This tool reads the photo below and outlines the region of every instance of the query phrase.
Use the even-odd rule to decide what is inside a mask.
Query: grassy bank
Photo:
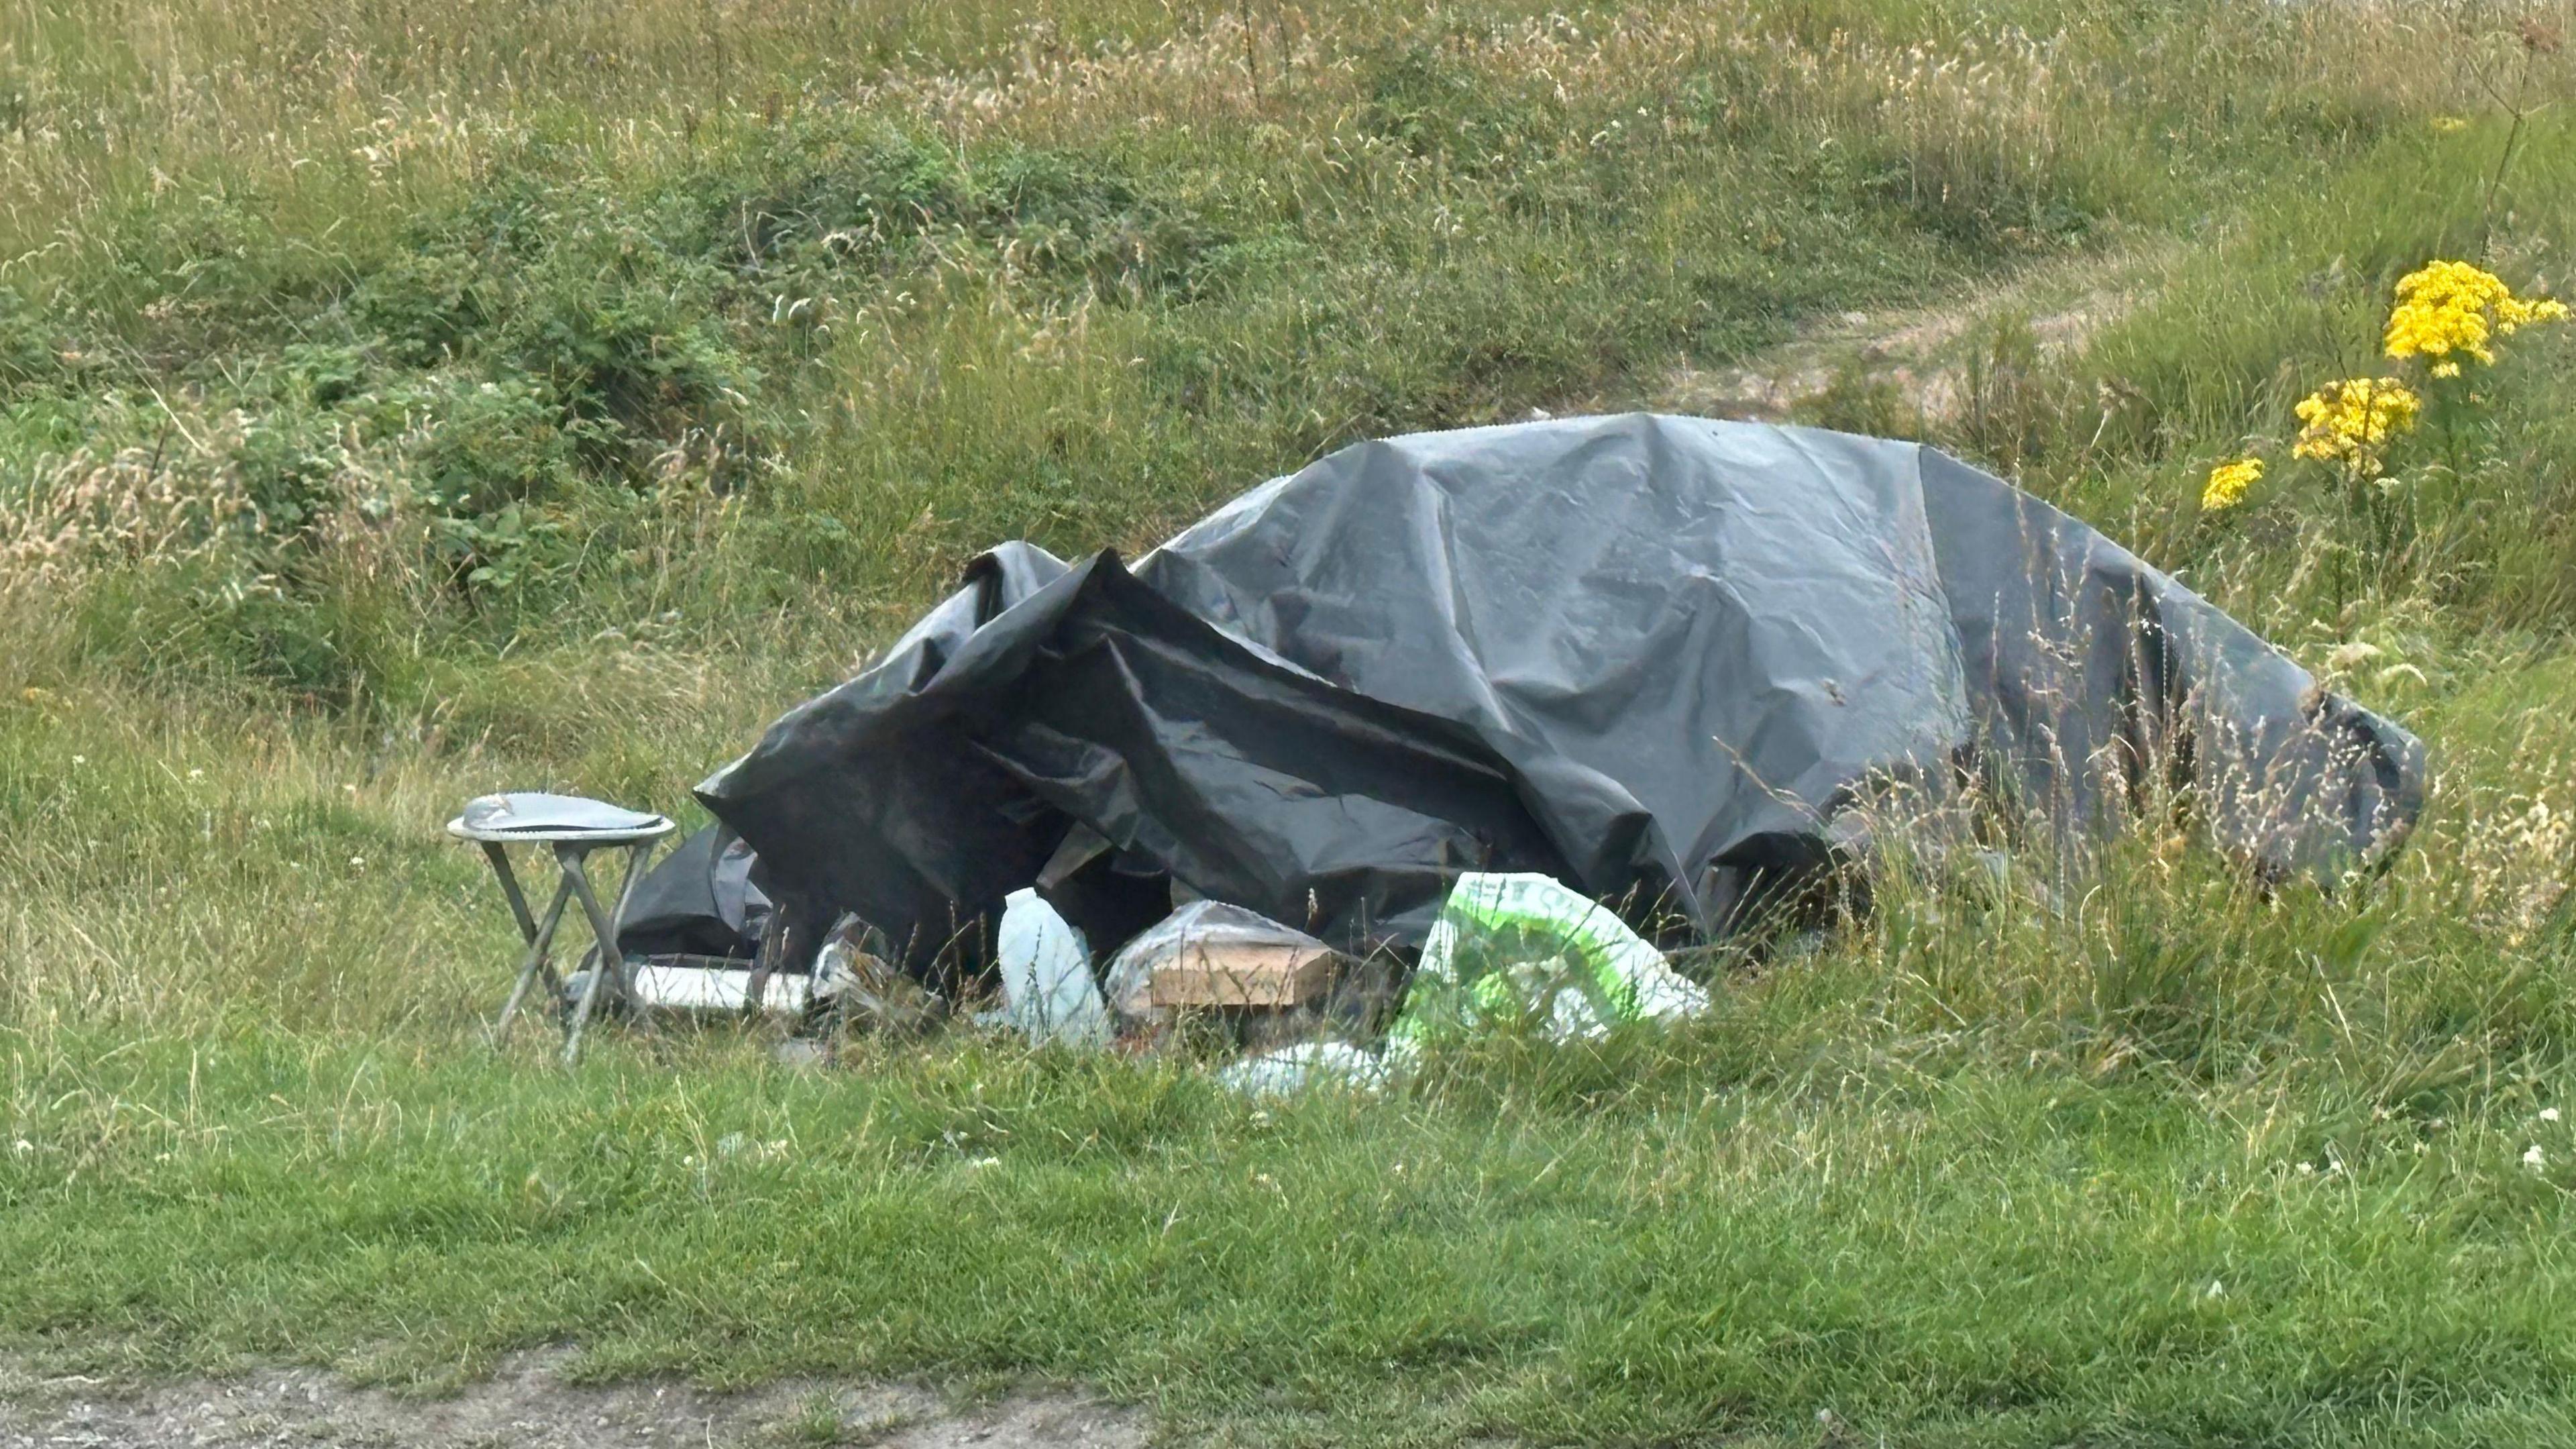
[[[2365,489],[2291,450],[2294,404],[2326,379],[2374,375],[2395,280],[2435,256],[2470,257],[2534,296],[2567,282],[2576,173],[2559,10],[1799,0],[1768,7],[952,4],[195,5],[22,4],[0,34],[0,808],[0,1346],[64,1364],[159,1370],[276,1355],[432,1386],[520,1346],[575,1340],[600,1374],[672,1369],[735,1383],[801,1372],[1083,1379],[1149,1402],[1173,1424],[1267,1441],[2551,1444],[2570,1436],[2567,1217],[2576,1164],[2569,879],[2575,843],[2576,345],[2534,326],[2446,393]],[[2186,578],[2435,747],[2428,819],[2388,875],[2337,894],[2259,890],[2201,851],[2136,840],[2071,889],[1889,875],[1878,912],[1803,954],[1724,976],[1716,1013],[1680,1034],[1557,1053],[1503,1041],[1442,1061],[1388,1100],[1242,1103],[1182,1063],[1058,1061],[952,1039],[800,1074],[735,1036],[606,1036],[576,1074],[480,1039],[513,938],[474,861],[435,833],[467,795],[550,784],[669,808],[785,705],[841,677],[993,539],[1135,548],[1242,487],[1360,436],[1667,400],[1802,336],[1947,319],[1944,389],[1907,388],[1857,347],[1789,411],[1823,423],[1920,434],[2017,475]],[[2250,454],[2270,469],[2241,505],[2200,507],[2211,465]]]

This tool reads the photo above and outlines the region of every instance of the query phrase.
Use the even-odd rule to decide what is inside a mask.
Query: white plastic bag
[[[1710,1000],[1706,989],[1675,972],[1652,946],[1634,934],[1614,912],[1546,875],[1469,873],[1460,878],[1428,937],[1402,1015],[1390,1035],[1409,1052],[1424,1036],[1536,1015],[1546,1036],[1559,1041],[1602,1035],[1615,1022],[1676,1019],[1706,1010]]]
[[[1232,1063],[1217,1075],[1221,1085],[1256,1098],[1287,1095],[1311,1088],[1335,1087],[1369,1094],[1384,1088],[1392,1073],[1381,1057],[1355,1045],[1334,1040],[1296,1044]]]

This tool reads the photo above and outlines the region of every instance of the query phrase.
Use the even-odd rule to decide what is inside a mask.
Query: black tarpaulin
[[[755,859],[751,849],[722,824],[702,828],[646,873],[622,908],[617,925],[620,951],[626,955],[684,954],[748,958],[754,953],[772,906],[750,878]]]
[[[2420,807],[2423,749],[2406,732],[2330,693],[2257,636],[2091,529],[1987,474],[1919,445],[1768,425],[1629,414],[1427,434],[1357,445],[1240,497],[1129,569],[1110,553],[1071,567],[1027,544],[1004,544],[864,675],[794,710],[698,793],[759,855],[770,888],[809,921],[853,910],[923,965],[951,948],[970,961],[1007,892],[1035,881],[1069,839],[1092,842],[1112,872],[1244,906],[1352,948],[1418,941],[1458,872],[1537,869],[1595,896],[1673,912],[1705,933],[1725,930],[1755,882],[1831,860],[1867,798],[1907,779],[1938,789],[1980,775],[2081,829],[2106,825],[2150,773],[2189,786],[2214,841],[2276,873],[2334,873],[2398,840]]]

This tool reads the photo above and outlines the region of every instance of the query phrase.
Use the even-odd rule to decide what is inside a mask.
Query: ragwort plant
[[[2406,375],[2354,376],[2323,382],[2292,409],[2300,426],[2287,451],[2293,460],[2319,465],[2338,526],[2326,546],[2336,605],[2340,607],[2362,579],[2384,585],[2409,577],[2414,544],[2423,527],[2421,496],[2437,477],[2459,485],[2497,478],[2500,447],[2481,375],[2497,366],[2499,343],[2526,328],[2565,321],[2569,309],[2557,299],[2518,297],[2500,277],[2464,261],[2435,260],[2399,278],[2380,344],[2384,357],[2407,368]],[[2265,460],[2251,455],[2210,469],[2200,497],[2201,512],[2220,513],[2240,506],[2265,473]]]

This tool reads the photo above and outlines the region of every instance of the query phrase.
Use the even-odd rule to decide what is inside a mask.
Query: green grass
[[[1501,1433],[1549,1440],[1810,1442],[1815,1410],[1921,1443],[2545,1442],[2568,1432],[2566,1196],[2522,1165],[2519,1123],[2379,1124],[2339,1092],[2285,1104],[2261,1083],[2183,1094],[2164,1081],[1961,1070],[1934,1046],[1855,1054],[1748,1007],[1703,1031],[1587,1065],[1500,1062],[1410,1101],[1246,1109],[1185,1072],[961,1051],[880,1064],[849,1079],[783,1075],[726,1052],[600,1065],[566,1078],[398,1048],[153,1043],[85,1072],[44,1164],[78,1180],[13,1209],[0,1243],[46,1265],[22,1276],[13,1320],[145,1334],[156,1359],[347,1351],[377,1374],[473,1372],[503,1346],[577,1336],[601,1375],[678,1368],[727,1382],[801,1370],[1064,1375],[1151,1400],[1173,1418],[1318,1441]],[[1786,1024],[1799,1050],[1747,1055],[1744,1034]],[[2576,1150],[2566,1127],[2534,1127],[2550,1152]],[[165,1103],[175,1120],[151,1122],[118,1101]]]
[[[521,1346],[576,1341],[585,1373],[1065,1378],[1147,1402],[1173,1426],[1258,1442],[2551,1444],[2569,1439],[2576,1120],[2575,930],[2566,894],[2576,842],[2576,344],[2536,330],[2408,452],[2366,541],[2286,448],[2296,398],[2373,360],[2392,280],[2433,255],[2478,257],[2528,291],[2576,263],[2576,134],[2561,107],[2511,122],[2522,51],[2486,9],[1791,0],[1770,8],[1124,4],[220,4],[21,4],[0,30],[0,966],[0,1351],[151,1373],[278,1356],[433,1388]],[[1189,1062],[1037,1058],[964,1034],[805,1074],[735,1035],[605,1034],[577,1073],[481,1039],[515,939],[475,860],[436,829],[472,793],[552,785],[670,808],[783,707],[843,677],[991,540],[1137,548],[1245,485],[1369,434],[1646,403],[1814,331],[1919,308],[1959,317],[1960,406],[1924,416],[1860,369],[1799,410],[1915,432],[2005,469],[2139,548],[2431,742],[2438,776],[2426,821],[2388,874],[2337,893],[2259,889],[2204,852],[2142,837],[2050,888],[1884,862],[1875,912],[1804,951],[1726,972],[1709,1019],[1576,1051],[1503,1040],[1445,1056],[1386,1100],[1236,1101]],[[2103,275],[2123,299],[2053,352],[2015,306]],[[2207,466],[2252,450],[2273,472],[2242,510],[2198,512]],[[2526,100],[2564,98],[2568,59],[2540,57]]]

